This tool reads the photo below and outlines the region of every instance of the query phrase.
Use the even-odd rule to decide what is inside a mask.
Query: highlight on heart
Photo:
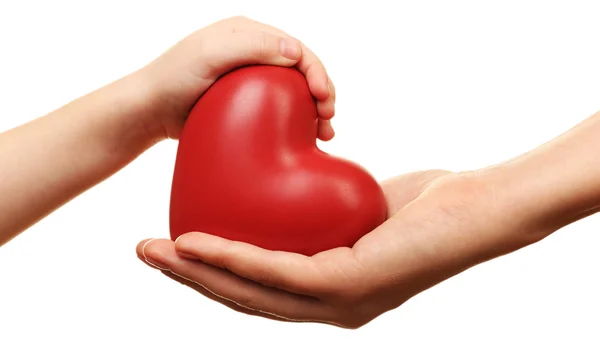
[[[264,248],[313,255],[319,252],[338,247],[350,247],[360,238],[384,222],[387,214],[387,206],[380,186],[370,173],[358,164],[325,153],[317,148],[317,108],[304,76],[296,68],[256,65],[237,69],[224,75],[211,86],[193,107],[183,128],[179,142],[172,186],[170,209],[170,227],[172,240],[188,232],[205,232],[232,240],[247,242]]]

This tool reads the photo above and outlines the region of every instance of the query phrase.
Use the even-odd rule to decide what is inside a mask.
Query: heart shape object
[[[342,246],[350,247],[360,238],[381,224],[387,218],[387,208],[382,189],[370,173],[360,166],[346,160],[334,157],[318,149],[316,144],[318,119],[316,105],[304,76],[297,69],[274,66],[247,66],[229,72],[213,84],[198,101],[191,111],[180,136],[171,192],[170,215],[170,230],[172,239],[191,231],[204,232],[232,240],[246,242],[266,249],[293,252],[311,256],[322,251]]]

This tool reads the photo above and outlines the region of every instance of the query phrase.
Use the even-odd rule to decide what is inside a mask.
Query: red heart
[[[350,247],[361,237],[375,228],[386,219],[387,209],[382,190],[376,181],[365,169],[351,162],[326,154],[317,148],[317,109],[305,78],[297,69],[272,66],[248,66],[233,71],[221,77],[199,100],[190,113],[180,137],[172,185],[170,212],[170,230],[172,239],[191,231],[205,232],[233,240],[245,242],[268,249],[294,252],[309,255],[340,246]]]

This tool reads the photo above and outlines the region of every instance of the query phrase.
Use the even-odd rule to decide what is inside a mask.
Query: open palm
[[[493,191],[475,175],[456,174],[440,170],[432,170],[404,175],[383,182],[382,186],[388,202],[389,219],[379,227],[363,237],[351,248],[338,248],[322,252],[310,257],[298,254],[267,250],[244,243],[231,241],[204,233],[193,232],[182,236],[175,242],[165,239],[142,241],[137,248],[139,257],[153,267],[160,268],[164,274],[233,309],[250,314],[287,321],[303,321],[327,323],[346,328],[357,328],[367,323],[383,313],[396,308],[415,295],[446,279],[479,263],[518,248],[523,242],[510,246],[504,244],[506,235],[513,233],[513,227],[497,214]]]

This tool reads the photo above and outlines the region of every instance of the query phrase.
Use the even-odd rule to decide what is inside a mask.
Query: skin
[[[163,239],[143,240],[137,247],[138,257],[171,278],[193,288],[202,294],[235,310],[253,315],[285,321],[325,323],[345,328],[359,328],[384,313],[397,308],[415,295],[474,266],[538,242],[563,227],[597,212],[600,206],[600,164],[593,150],[600,147],[600,113],[589,117],[572,129],[547,143],[516,158],[488,168],[456,173],[440,170],[418,172],[396,177],[382,183],[389,207],[389,219],[350,248],[339,248],[323,252],[310,257],[292,253],[269,251],[245,243],[230,241],[206,233],[192,232],[179,237],[176,242]]]
[[[319,117],[318,137],[325,142],[335,137],[329,120],[334,116],[335,89],[322,63],[306,46],[296,39],[277,29],[243,17],[234,17],[217,22],[186,37],[148,65],[133,73],[74,101],[47,115],[0,134],[0,192],[2,196],[0,203],[0,247],[75,197],[114,174],[152,146],[163,140],[178,138],[186,117],[196,101],[221,75],[237,67],[253,64],[263,64],[295,67],[305,75],[310,89],[317,102]]]
[[[175,242],[163,239],[143,240],[136,248],[141,260],[173,279],[193,288],[202,294],[238,311],[278,320],[320,322],[347,328],[361,327],[385,312],[395,309],[417,294],[476,265],[535,243],[563,227],[597,212],[600,205],[600,164],[591,150],[600,148],[600,117],[598,113],[551,141],[519,157],[488,168],[455,173],[438,169],[399,176],[381,183],[388,202],[389,218],[385,223],[365,236],[353,248],[337,248],[310,257],[291,253],[269,251],[243,243],[229,241],[206,233],[192,232],[182,236]],[[318,101],[320,140],[329,140],[335,135],[329,121],[334,115],[335,91],[323,65],[313,53],[301,43],[275,28],[245,18],[237,17],[218,22],[190,35],[147,66],[51,113],[0,135],[0,169],[6,169],[0,175],[0,244],[4,244],[71,199],[110,176],[161,140],[178,138],[186,116],[196,100],[219,76],[236,67],[249,64],[296,66],[306,77],[312,93]],[[285,51],[281,49],[282,39],[287,43]]]

